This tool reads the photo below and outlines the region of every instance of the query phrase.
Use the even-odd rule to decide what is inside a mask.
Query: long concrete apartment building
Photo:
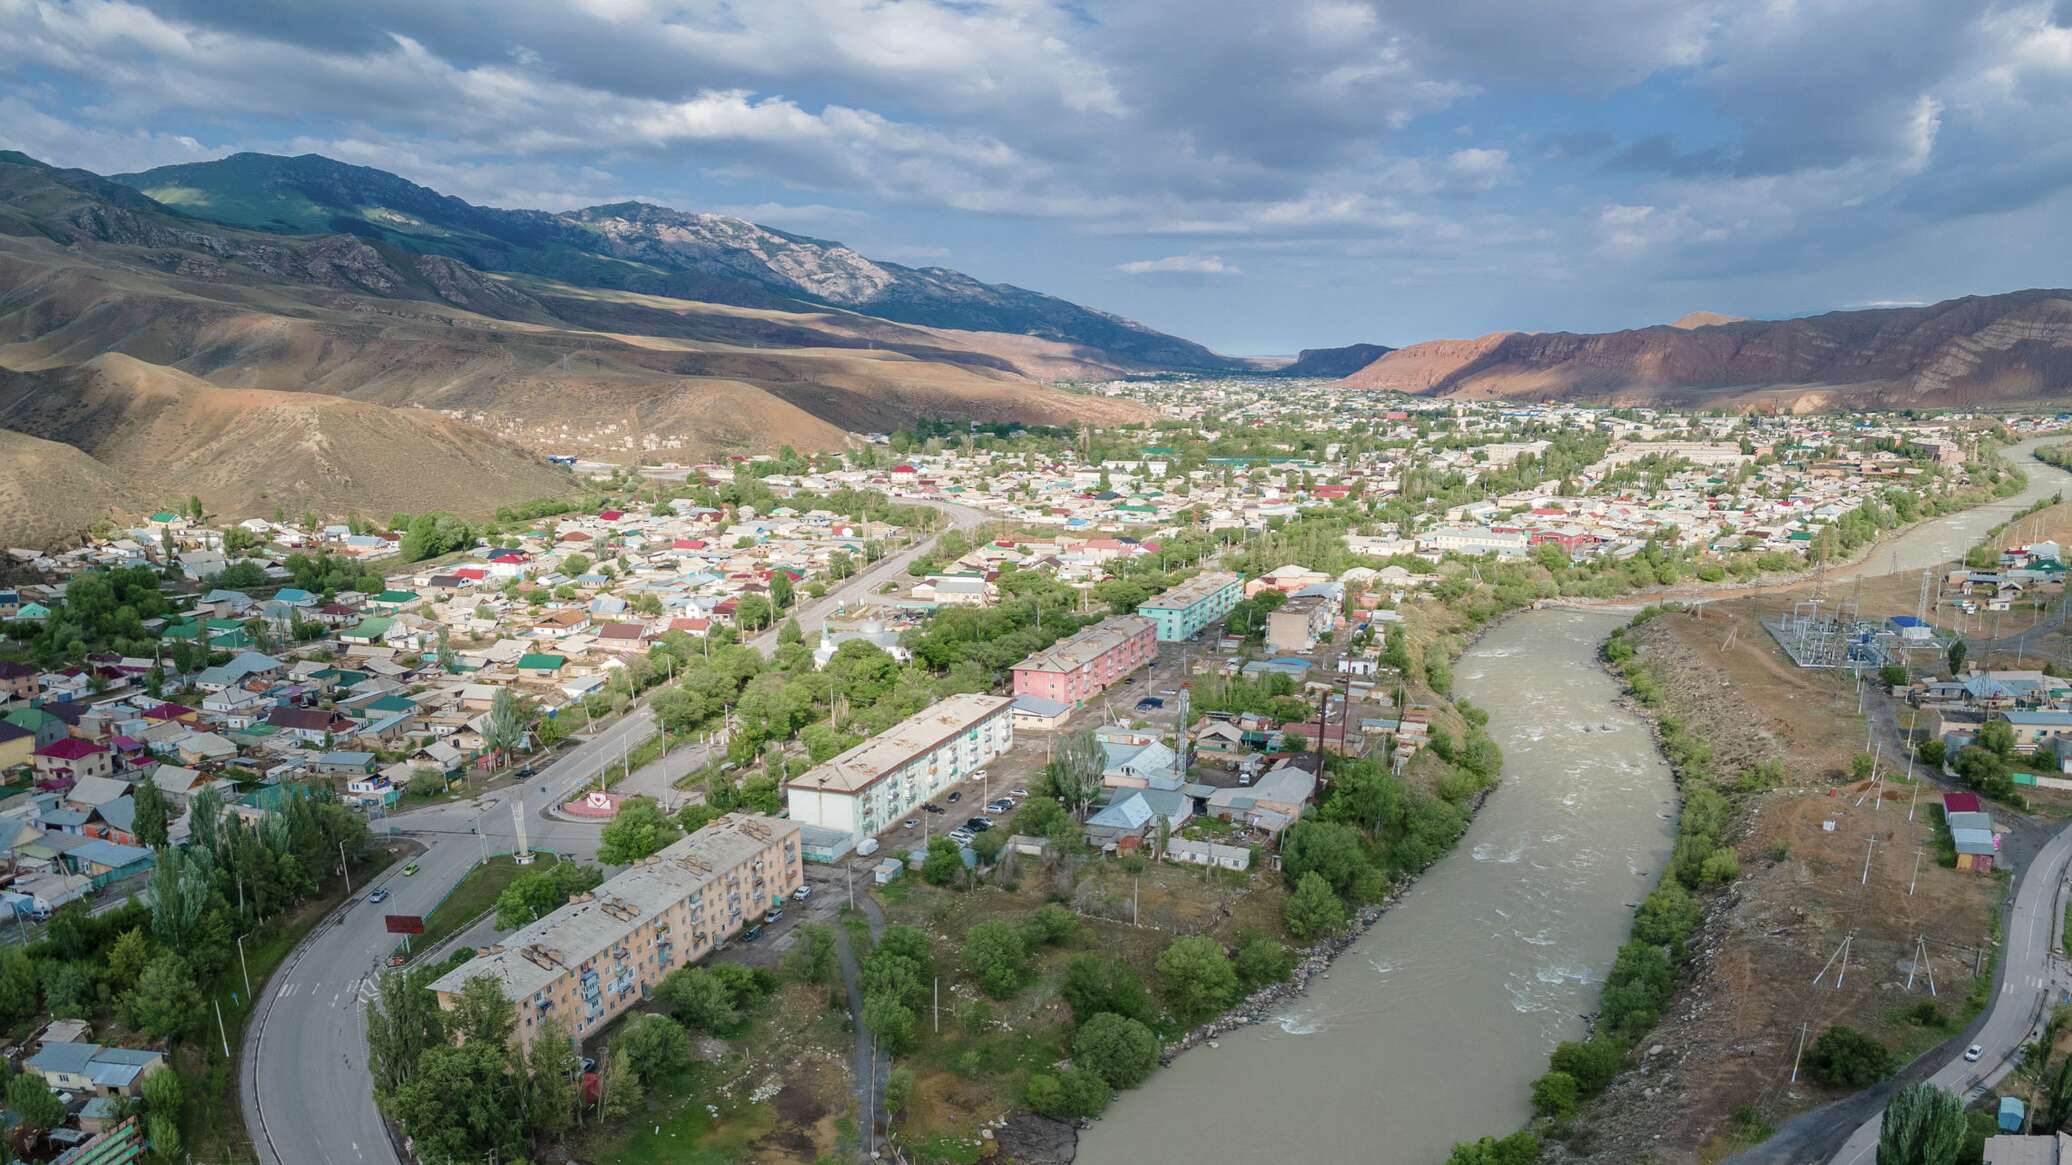
[[[1007,751],[1014,743],[1010,697],[961,693],[945,699],[786,783],[785,790],[791,820],[845,833],[858,840],[875,835],[913,812],[935,795]]]
[[[1032,695],[1074,704],[1095,696],[1132,671],[1150,662],[1156,655],[1156,625],[1151,619],[1137,615],[1110,617],[1024,659],[1012,668],[1014,696]]]
[[[787,897],[804,882],[799,824],[791,821],[743,813],[729,813],[588,891],[430,984],[442,1007],[453,1008],[467,981],[491,977],[518,1009],[516,1039],[529,1044],[552,1018],[575,1039],[587,1038],[649,994],[669,972],[697,960]]]
[[[1230,572],[1205,572],[1174,587],[1137,607],[1137,614],[1152,620],[1156,627],[1156,639],[1162,642],[1177,642],[1186,640],[1227,614],[1242,597],[1241,576]]]

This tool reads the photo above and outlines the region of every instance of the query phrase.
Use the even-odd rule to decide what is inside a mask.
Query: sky
[[[914,266],[936,265],[1061,295],[1236,354],[1472,336],[1500,329],[1596,331],[1666,322],[1692,310],[1773,317],[2072,283],[2072,0],[1274,0],[365,0],[0,0],[0,146],[109,174],[248,151],[320,154],[381,168],[480,204],[560,210],[630,198],[738,215]]]

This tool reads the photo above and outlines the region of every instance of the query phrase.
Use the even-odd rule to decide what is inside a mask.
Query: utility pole
[[[1917,849],[1917,857],[1910,883],[1908,892],[1909,896],[1912,896],[1918,881],[1918,873],[1921,861],[1923,855],[1923,851]]]
[[[348,865],[346,860],[344,844],[342,838],[339,843],[339,850],[341,875],[344,880],[345,887],[348,898],[352,893]]]
[[[1795,1083],[1797,1078],[1808,1031],[1808,1024],[1802,1023],[1801,1037],[1795,1054],[1790,1078],[1790,1082]]]
[[[1874,851],[1876,838],[1872,837],[1869,841],[1863,872],[1860,881],[1860,885],[1867,885],[1868,872],[1870,867],[1872,855]]]

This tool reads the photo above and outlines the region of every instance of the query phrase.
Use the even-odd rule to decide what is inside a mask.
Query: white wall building
[[[786,796],[791,820],[847,833],[858,840],[880,833],[1008,749],[1013,744],[1012,699],[982,694],[959,694],[946,699],[786,783]]]

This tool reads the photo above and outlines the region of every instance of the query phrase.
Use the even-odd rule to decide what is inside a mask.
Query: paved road
[[[2016,1067],[2022,1045],[2036,1035],[2057,992],[2072,986],[2072,973],[2060,956],[2063,901],[2068,860],[2072,860],[2072,828],[2062,829],[2045,844],[2018,888],[2007,922],[1998,985],[1985,1022],[1971,1040],[1985,1049],[1977,1063],[1967,1062],[1959,1054],[1926,1079],[1931,1083],[1956,1093],[1969,1102]],[[1871,1165],[1875,1161],[1882,1109],[1855,1129],[1832,1160],[1837,1165]]]
[[[543,811],[571,797],[655,731],[653,715],[644,700],[618,721],[597,730],[525,784],[472,799],[400,813],[375,824],[378,830],[409,837],[425,846],[415,877],[392,872],[381,881],[393,896],[380,906],[365,903],[365,892],[307,939],[267,983],[241,1051],[241,1107],[261,1165],[395,1165],[397,1158],[372,1099],[363,1032],[363,1010],[393,941],[384,929],[384,914],[426,914],[486,851],[510,851],[517,845],[511,804],[519,804],[530,845],[594,859],[598,826],[549,818]],[[900,572],[929,546],[931,539],[888,557],[797,612],[802,629],[816,630],[843,600],[857,601]],[[926,503],[947,511],[955,528],[974,528],[991,518],[979,510],[941,503]],[[766,653],[775,647],[773,630],[749,642]]]

